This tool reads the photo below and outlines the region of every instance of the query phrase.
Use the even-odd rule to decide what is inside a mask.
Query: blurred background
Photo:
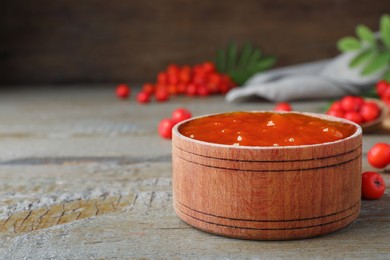
[[[193,1],[170,0],[160,1],[127,1],[123,0],[107,1],[101,0],[87,1],[43,0],[29,1],[25,0],[13,1],[1,1],[0,22],[1,39],[0,44],[0,86],[28,85],[32,87],[42,85],[113,83],[125,82],[132,84],[154,81],[157,73],[171,63],[190,65],[208,60],[214,60],[216,49],[225,48],[230,41],[240,44],[250,41],[265,52],[278,58],[277,67],[332,57],[339,53],[336,47],[337,40],[346,35],[353,35],[356,24],[364,24],[376,31],[378,27],[379,16],[390,11],[390,0],[315,0],[301,0]]]

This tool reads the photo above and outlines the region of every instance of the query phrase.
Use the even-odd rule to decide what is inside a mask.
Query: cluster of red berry
[[[390,110],[390,82],[389,82],[385,80],[380,80],[382,81],[378,81],[376,85],[376,89],[377,93],[380,98],[389,108]]]
[[[158,132],[161,137],[167,139],[171,139],[172,137],[172,129],[174,125],[178,123],[188,119],[192,117],[192,115],[190,111],[184,108],[176,108],[172,113],[172,117],[170,118],[165,118],[161,120],[158,126]]]
[[[362,197],[365,199],[378,199],[382,197],[385,191],[385,183],[383,177],[377,172],[364,172],[362,176]],[[386,143],[377,143],[369,150],[367,155],[368,161],[370,165],[376,168],[384,168],[390,164],[390,145]]]
[[[157,102],[163,102],[169,100],[170,96],[176,95],[199,96],[208,96],[214,94],[225,94],[236,85],[235,84],[228,75],[222,74],[217,72],[215,66],[212,62],[204,62],[203,64],[199,64],[192,67],[187,65],[179,67],[178,65],[172,64],[167,67],[164,71],[158,73],[156,82],[154,84],[150,83],[145,83],[142,88],[141,92],[138,93],[136,98],[139,103],[149,103],[153,96]],[[128,86],[124,84],[117,85],[116,93],[119,98],[124,99],[130,96],[130,90]]]
[[[380,108],[376,102],[364,100],[362,97],[352,96],[346,96],[339,100],[334,102],[329,108],[326,114],[346,119],[354,122],[360,124],[367,122],[373,121],[379,117],[381,112]]]

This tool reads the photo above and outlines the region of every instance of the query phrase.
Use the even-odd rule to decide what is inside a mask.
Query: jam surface
[[[178,130],[183,135],[193,139],[213,143],[240,146],[290,146],[316,144],[335,141],[345,138],[355,133],[357,129],[354,125],[340,122],[329,121],[314,117],[295,113],[277,114],[279,113],[266,112],[262,113],[256,112],[233,112],[222,114],[209,116],[192,120],[181,125]]]

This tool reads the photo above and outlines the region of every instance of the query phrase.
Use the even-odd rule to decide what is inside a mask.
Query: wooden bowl
[[[358,125],[345,120],[323,115],[301,113],[333,121],[339,121],[355,125],[357,131],[347,138],[334,142],[312,145],[268,147],[222,145],[195,140],[182,135],[179,130],[181,125],[190,120],[177,124],[173,130],[172,146],[173,168],[173,185],[174,207],[177,215],[187,223],[199,229],[216,234],[236,238],[260,240],[285,240],[312,237],[326,234],[343,228],[356,219],[360,211],[361,191],[361,174],[362,130]]]

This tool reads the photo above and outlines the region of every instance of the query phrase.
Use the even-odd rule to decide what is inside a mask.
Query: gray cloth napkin
[[[363,91],[368,89],[383,76],[385,69],[364,77],[360,73],[364,65],[353,69],[349,67],[349,63],[356,53],[352,53],[341,54],[333,59],[325,60],[281,68],[271,70],[256,74],[247,81],[244,86],[232,89],[226,96],[226,100],[231,102],[240,101],[256,96],[272,101],[284,101],[314,99],[322,99],[337,98],[346,95],[356,95]]]

